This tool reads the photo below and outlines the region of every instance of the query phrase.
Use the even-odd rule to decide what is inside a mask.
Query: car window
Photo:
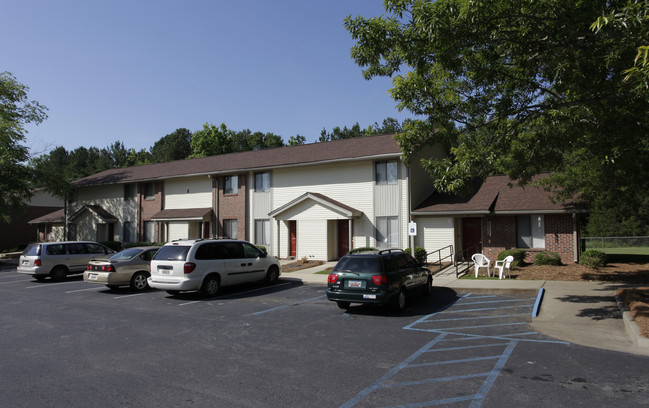
[[[51,245],[47,245],[46,248],[46,254],[51,255],[62,255],[66,253],[65,250],[65,246],[62,244],[55,244]]]
[[[242,243],[244,252],[246,258],[257,258],[261,257],[263,253],[257,248],[256,247],[252,245],[247,243]]]
[[[87,243],[85,246],[86,253],[93,254],[105,254],[107,253],[106,248],[98,244]]]
[[[26,247],[23,252],[22,255],[31,256],[39,256],[41,253],[41,245],[39,244],[31,244]]]
[[[399,261],[397,256],[393,255],[389,255],[384,257],[383,256],[383,261],[385,268],[386,273],[390,273],[397,272],[399,269]]]
[[[196,251],[195,256],[196,260],[224,259],[225,256],[223,246],[219,243],[204,243],[199,246]]]
[[[109,257],[109,259],[114,260],[125,260],[130,259],[135,256],[139,254],[142,250],[135,248],[131,248],[119,252]]]
[[[141,255],[140,253],[140,258],[145,261],[149,261],[152,260],[152,259],[158,250],[159,249],[152,249],[150,250],[144,251]]]
[[[336,265],[334,268],[334,272],[340,271],[361,272],[376,272],[380,273],[382,270],[380,262],[380,258],[378,256],[372,257],[368,257],[348,256],[342,258]]]
[[[398,254],[397,256],[398,264],[400,269],[404,269],[408,267],[408,260],[405,253],[401,254]]]
[[[86,252],[86,246],[83,244],[80,243],[76,244],[67,244],[66,246],[69,254],[75,255],[80,254],[85,254]]]
[[[190,248],[190,246],[176,245],[165,245],[159,249],[153,258],[153,260],[180,260],[185,261]]]
[[[235,259],[244,258],[244,251],[241,243],[237,242],[224,242],[222,244],[225,251],[225,259]]]
[[[419,266],[419,264],[417,260],[415,258],[408,254],[405,254],[407,261],[408,267],[415,268]]]

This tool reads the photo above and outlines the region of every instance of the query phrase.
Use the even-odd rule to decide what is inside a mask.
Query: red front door
[[[297,230],[296,221],[289,221],[290,237],[290,256],[294,258],[296,257],[296,253],[297,239],[296,234],[297,236]]]
[[[482,222],[481,218],[474,217],[470,218],[462,218],[462,245],[463,255],[469,260],[473,254],[482,252],[482,243],[481,236],[482,230],[481,226]]]
[[[349,220],[338,220],[338,256],[339,258],[346,254],[349,250]]]

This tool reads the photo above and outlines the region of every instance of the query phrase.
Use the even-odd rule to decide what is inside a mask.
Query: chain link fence
[[[634,237],[581,237],[582,247],[582,251],[592,249],[599,250],[608,254],[623,255],[649,255],[649,236],[638,236]]]

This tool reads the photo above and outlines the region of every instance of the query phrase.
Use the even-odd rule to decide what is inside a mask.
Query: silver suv
[[[151,261],[150,270],[151,274],[148,281],[150,287],[165,290],[170,294],[176,294],[181,291],[197,291],[206,296],[211,297],[216,295],[220,287],[255,281],[264,280],[268,283],[274,283],[280,277],[281,269],[279,261],[248,242],[239,240],[182,240],[172,242],[162,246]]]
[[[34,243],[27,246],[20,257],[17,272],[24,274],[33,275],[37,280],[41,281],[49,276],[52,280],[59,281],[64,279],[69,274],[84,272],[90,260],[97,257],[104,257],[115,252],[109,248],[95,242],[85,241],[71,241],[63,242]]]

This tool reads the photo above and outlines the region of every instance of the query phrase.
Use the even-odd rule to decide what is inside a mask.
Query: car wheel
[[[148,276],[145,272],[138,272],[133,275],[133,276],[130,283],[130,287],[133,289],[138,290],[144,290],[148,288],[148,284],[147,280]]]
[[[210,275],[205,279],[201,288],[200,293],[206,296],[211,297],[215,296],[218,292],[220,285],[219,278],[215,275]]]
[[[426,282],[426,286],[424,289],[424,296],[428,297],[432,295],[432,284],[433,280],[432,277],[428,277],[427,284]]]
[[[119,286],[117,285],[107,285],[105,286],[112,290],[115,290],[119,288]]]
[[[50,272],[51,279],[54,281],[62,281],[66,278],[67,274],[67,269],[64,267],[60,266],[55,268]]]
[[[399,312],[403,312],[406,308],[406,292],[404,288],[401,288],[398,295],[395,305],[396,310]]]
[[[170,295],[175,295],[179,294],[180,291],[176,290],[166,290],[166,294],[167,293]]]
[[[350,306],[350,302],[347,302],[340,301],[336,302],[338,307],[341,309],[347,310]]]
[[[279,271],[277,267],[273,265],[269,268],[267,273],[266,276],[266,283],[268,284],[272,284],[276,283],[279,278]]]

